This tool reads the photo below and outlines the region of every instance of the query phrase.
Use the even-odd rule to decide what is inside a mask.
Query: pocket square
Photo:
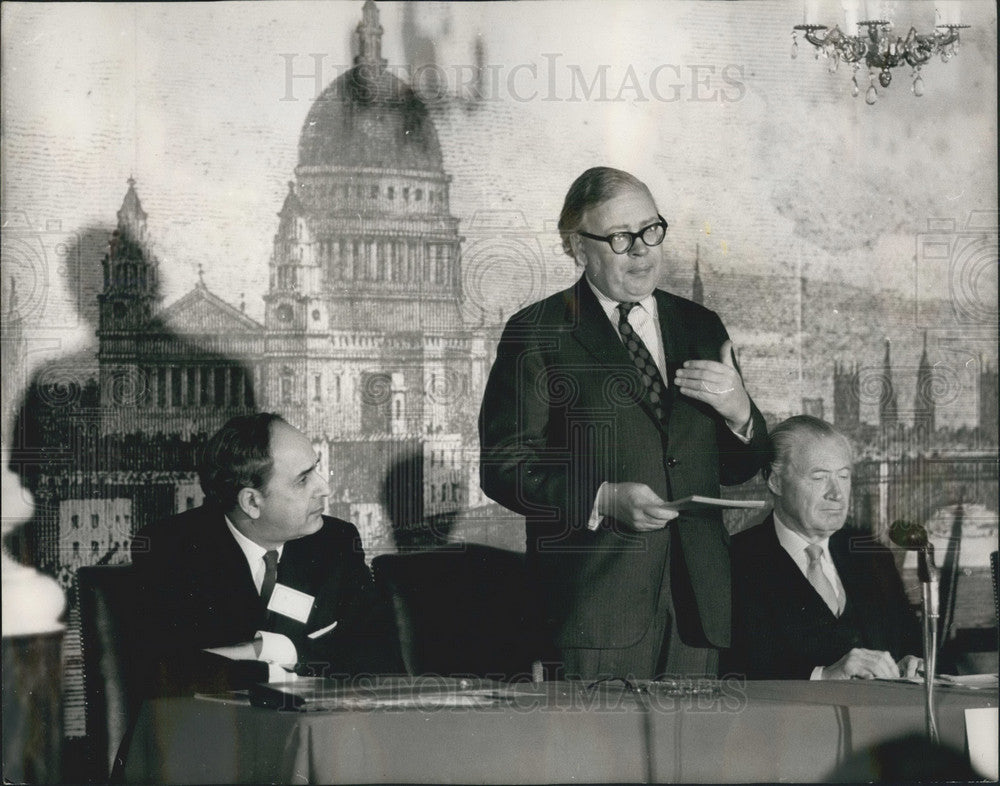
[[[333,623],[327,626],[310,633],[306,636],[310,639],[315,639],[320,637],[333,630],[337,625],[339,621],[334,621]]]

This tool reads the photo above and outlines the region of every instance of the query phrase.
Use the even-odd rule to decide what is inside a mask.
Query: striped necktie
[[[633,362],[640,372],[644,387],[657,419],[662,422],[664,418],[664,397],[665,385],[653,358],[647,347],[628,321],[628,316],[632,309],[640,304],[636,302],[624,302],[618,304],[619,320],[618,327],[625,346]]]

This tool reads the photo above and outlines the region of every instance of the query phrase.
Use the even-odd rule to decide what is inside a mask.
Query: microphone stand
[[[935,679],[939,612],[939,574],[934,564],[933,545],[928,543],[918,551],[918,575],[922,585],[925,703],[925,714],[927,735],[931,742],[938,743],[939,739],[934,701],[934,683]]]

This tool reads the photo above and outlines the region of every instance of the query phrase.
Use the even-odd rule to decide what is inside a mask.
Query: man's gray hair
[[[647,185],[630,173],[609,167],[593,167],[582,173],[573,183],[568,190],[558,222],[558,227],[565,253],[572,256],[569,238],[580,226],[584,213],[590,208],[603,203],[630,189],[643,190],[652,196]]]
[[[852,464],[854,455],[853,446],[846,435],[828,422],[810,415],[795,415],[781,422],[770,431],[768,437],[769,443],[768,458],[760,470],[765,481],[773,474],[780,474],[784,471],[795,444],[805,437],[822,438],[832,437],[841,439],[850,453]]]

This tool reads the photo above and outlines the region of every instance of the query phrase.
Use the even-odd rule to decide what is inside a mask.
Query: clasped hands
[[[720,348],[720,361],[704,360],[688,360],[676,372],[675,379],[678,390],[686,396],[706,403],[722,416],[733,431],[742,432],[750,419],[751,413],[751,405],[741,377],[735,366],[732,341],[726,340]]]
[[[923,673],[924,663],[921,658],[911,655],[904,656],[897,664],[888,652],[861,648],[853,648],[832,666],[823,667],[822,679],[880,678],[884,679],[911,678]]]

